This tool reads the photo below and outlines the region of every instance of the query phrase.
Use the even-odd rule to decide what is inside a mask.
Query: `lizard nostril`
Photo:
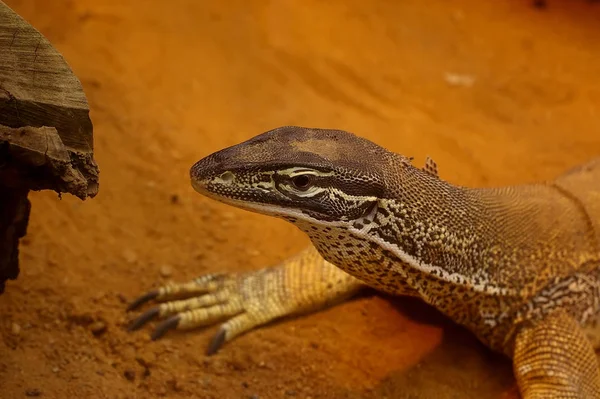
[[[226,183],[230,183],[234,181],[235,177],[235,176],[232,172],[228,171],[226,171],[220,175],[220,179],[224,182]]]

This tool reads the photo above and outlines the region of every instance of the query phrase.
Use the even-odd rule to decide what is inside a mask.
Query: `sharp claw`
[[[151,300],[156,298],[159,294],[158,290],[153,290],[141,296],[136,299],[127,307],[127,311],[129,311],[133,310],[137,308],[141,305]]]
[[[151,338],[153,341],[158,339],[164,335],[167,331],[177,327],[179,323],[180,319],[180,315],[174,315],[161,323],[157,326],[154,332],[152,333]]]
[[[221,328],[213,338],[206,351],[206,356],[210,356],[216,353],[223,345],[225,341],[226,335],[226,330]]]
[[[159,309],[160,308],[156,307],[147,311],[142,314],[131,323],[128,328],[128,331],[133,331],[138,329],[147,322],[152,319],[159,315]]]

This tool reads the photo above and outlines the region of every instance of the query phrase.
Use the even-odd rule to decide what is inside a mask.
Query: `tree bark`
[[[18,256],[18,241],[26,234],[30,208],[27,196],[30,190],[53,190],[59,193],[69,193],[83,200],[98,193],[98,168],[93,156],[93,126],[89,116],[89,107],[80,82],[59,52],[41,34],[0,0],[0,294],[7,279],[16,279],[19,273]]]

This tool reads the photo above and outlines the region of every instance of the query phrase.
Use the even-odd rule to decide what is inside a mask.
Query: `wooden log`
[[[27,197],[29,191],[49,189],[61,193],[69,193],[83,199],[96,196],[98,189],[98,167],[93,157],[93,127],[89,114],[89,107],[80,82],[59,52],[33,27],[0,0],[0,293],[7,279],[15,279],[18,274],[18,240],[26,234],[30,206]]]
[[[76,167],[70,152],[64,145],[55,127],[43,127],[35,128],[31,127],[11,128],[0,125],[0,143],[4,143],[0,150],[0,184],[9,189],[28,189],[37,190],[50,189],[60,193],[70,193],[82,199],[88,198],[91,190],[97,191],[97,185],[90,187],[90,183],[85,174],[90,175],[96,171],[86,169],[93,167],[89,164],[81,163]]]
[[[0,294],[4,292],[6,280],[11,279],[13,280],[17,278],[19,273],[18,248],[19,240],[26,235],[31,205],[27,197],[28,190],[23,189],[19,190],[9,189],[0,186],[0,289]]]

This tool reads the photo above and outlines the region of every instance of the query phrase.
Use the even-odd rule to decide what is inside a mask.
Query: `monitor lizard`
[[[471,188],[454,185],[440,178],[435,163],[428,157],[424,167],[413,166],[411,158],[389,151],[355,134],[338,130],[284,126],[209,155],[191,167],[191,185],[202,195],[243,209],[286,219],[308,235],[313,245],[276,266],[249,273],[234,274],[214,273],[189,282],[168,284],[141,296],[128,307],[132,310],[151,300],[162,302],[133,321],[129,329],[137,329],[154,317],[166,318],[151,335],[155,340],[171,329],[186,329],[224,321],[206,352],[213,355],[223,344],[240,334],[278,318],[317,310],[347,299],[369,286],[389,294],[419,297],[471,331],[483,344],[511,358],[519,390],[523,398],[600,398],[600,372],[595,353],[600,341],[600,157],[570,170],[550,181],[503,187]]]

